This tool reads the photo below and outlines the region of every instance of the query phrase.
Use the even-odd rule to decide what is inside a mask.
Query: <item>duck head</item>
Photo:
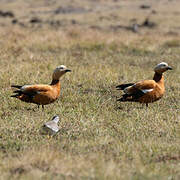
[[[157,73],[162,74],[164,72],[168,70],[172,70],[172,66],[171,68],[166,62],[163,62],[159,63],[159,64],[155,66],[154,71]]]
[[[56,68],[53,73],[53,79],[55,80],[59,80],[59,78],[63,75],[68,72],[71,72],[71,70],[66,67],[67,66],[61,65],[57,67]]]

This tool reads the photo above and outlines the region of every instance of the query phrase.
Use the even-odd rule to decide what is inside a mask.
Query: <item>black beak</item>
[[[168,70],[172,70],[172,67],[168,66],[167,69]]]
[[[71,72],[71,70],[70,69],[66,69],[65,72]]]

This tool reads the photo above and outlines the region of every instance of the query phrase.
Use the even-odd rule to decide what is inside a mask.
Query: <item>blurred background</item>
[[[73,28],[90,29],[98,31],[113,32],[130,31],[130,32],[143,34],[144,33],[150,33],[154,32],[158,33],[162,33],[165,35],[169,35],[178,36],[180,28],[180,0],[108,0],[60,0],[62,1],[54,0],[27,0],[0,0],[0,28],[8,26],[18,26],[24,28],[52,28],[57,30],[62,29]]]

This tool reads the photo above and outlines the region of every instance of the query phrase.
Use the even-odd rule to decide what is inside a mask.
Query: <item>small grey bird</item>
[[[55,115],[52,119],[52,120],[45,123],[42,128],[43,130],[42,134],[47,134],[52,135],[56,134],[59,130],[58,121],[59,123],[59,116]]]

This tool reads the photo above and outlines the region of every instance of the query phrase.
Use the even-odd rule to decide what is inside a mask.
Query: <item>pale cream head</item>
[[[60,77],[67,72],[71,72],[71,70],[66,67],[67,66],[61,65],[57,67],[56,68],[53,73],[53,79],[55,80],[59,80]]]
[[[158,73],[162,73],[168,70],[172,70],[172,69],[166,62],[163,62],[159,63],[159,64],[155,66],[154,71]]]

